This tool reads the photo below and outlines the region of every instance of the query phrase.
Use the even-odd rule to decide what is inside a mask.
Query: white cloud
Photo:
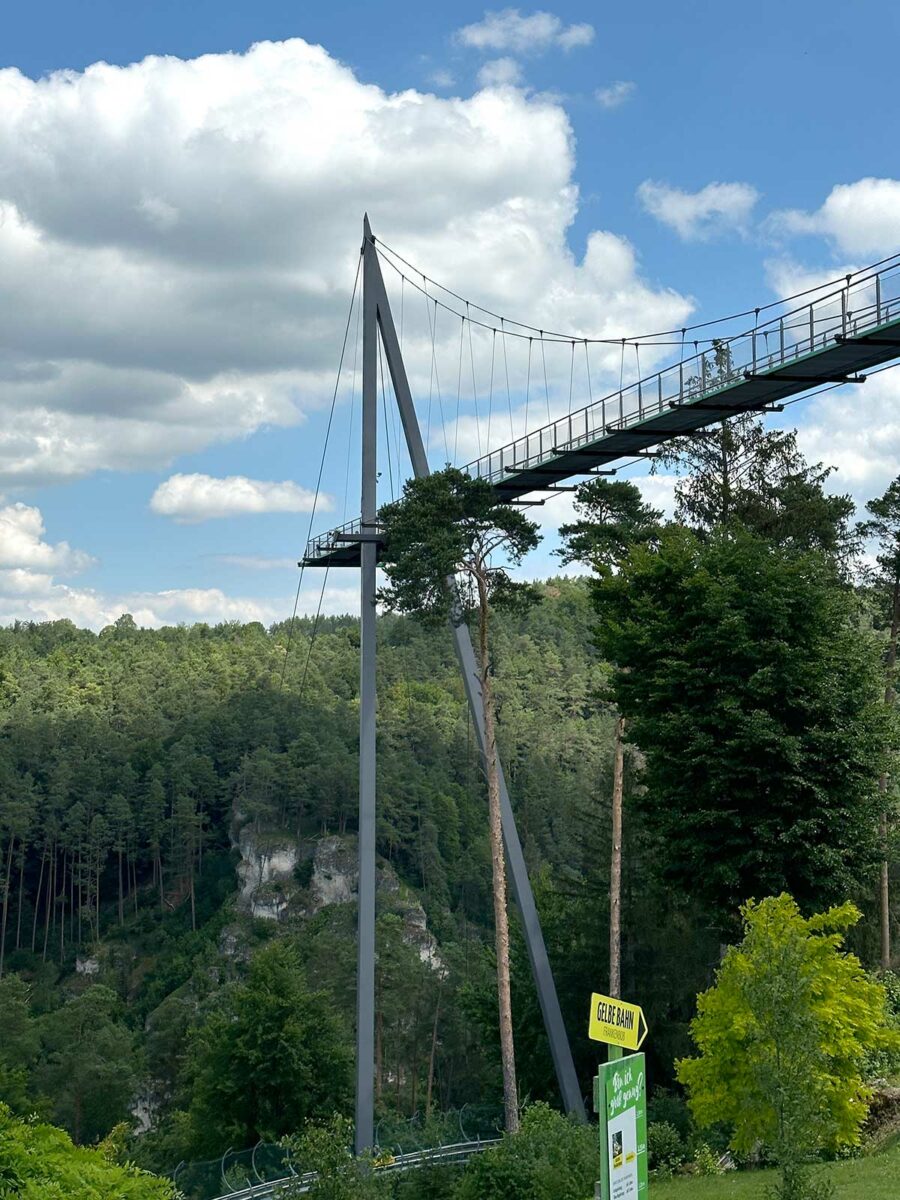
[[[758,191],[748,183],[711,183],[693,194],[662,183],[647,180],[638,187],[637,196],[646,211],[676,232],[683,240],[702,240],[728,230],[745,231],[759,197]]]
[[[655,509],[662,511],[666,518],[673,519],[675,512],[675,488],[679,478],[676,474],[655,473],[630,478],[639,487],[645,502]]]
[[[514,59],[507,56],[487,61],[480,69],[477,77],[479,86],[489,88],[516,86],[522,82],[522,70],[520,64]]]
[[[258,621],[266,625],[289,618],[293,602],[293,590],[279,599],[263,599],[252,596],[231,596],[219,588],[181,588],[144,592],[121,592],[107,593],[91,588],[78,588],[55,582],[50,575],[24,570],[0,570],[0,625],[18,620],[45,621],[68,619],[81,626],[98,630],[113,622],[124,612],[131,613],[138,625],[148,627],[193,622]],[[359,594],[357,585],[327,585],[320,610],[327,615],[359,612]],[[318,605],[321,585],[304,587],[297,615],[313,615]]]
[[[891,370],[869,377],[865,385],[829,391],[813,398],[792,410],[798,422],[798,444],[808,460],[836,467],[838,472],[829,480],[829,490],[851,493],[859,507],[873,497],[881,495],[897,474],[900,461],[900,372]]]
[[[289,604],[287,597],[281,606],[249,598],[230,598],[218,589],[171,589],[153,593],[135,593],[109,596],[90,588],[77,588],[57,581],[57,577],[85,570],[96,561],[83,551],[73,549],[64,541],[52,544],[44,540],[45,528],[42,513],[38,508],[16,503],[0,509],[0,624],[17,619],[42,621],[68,618],[78,623],[99,628],[129,610],[141,624],[157,625],[172,621],[273,620],[283,615]]]
[[[364,207],[369,207],[376,233],[459,291],[502,311],[526,312],[537,322],[619,335],[683,321],[690,307],[684,297],[643,284],[632,247],[610,232],[594,231],[584,260],[573,257],[565,236],[577,212],[572,129],[559,100],[511,89],[487,89],[465,99],[406,91],[392,95],[361,81],[319,47],[295,41],[259,44],[244,54],[207,55],[190,61],[152,57],[126,68],[101,64],[32,81],[13,68],[0,71],[0,487],[70,479],[101,469],[153,469],[189,452],[266,428],[292,426],[330,398]],[[544,13],[492,23],[525,46],[577,44],[588,35]],[[413,378],[427,388],[428,347],[422,339],[404,344]]]
[[[51,571],[64,574],[76,573],[85,569],[93,563],[91,556],[79,550],[75,550],[65,541],[52,545],[42,540],[45,530],[42,515],[38,508],[19,503],[0,508],[0,567],[7,578],[12,578],[7,569],[17,569]]]
[[[80,625],[99,630],[125,612],[131,613],[139,625],[152,626],[185,622],[259,621],[268,624],[289,617],[293,602],[293,586],[287,588],[283,597],[231,596],[218,587],[190,587],[143,591],[104,592],[93,587],[73,587],[57,578],[91,566],[96,561],[82,551],[72,550],[65,541],[52,544],[43,541],[44,523],[40,509],[16,503],[0,510],[0,625],[17,620],[47,621],[67,618]],[[322,612],[330,614],[359,611],[358,584],[327,584],[322,600]],[[288,567],[297,572],[296,561],[237,555],[220,557],[251,570]],[[322,583],[311,573],[297,609],[301,616],[317,610]]]
[[[233,517],[238,515],[280,512],[311,512],[315,503],[315,493],[290,481],[275,482],[255,480],[242,476],[215,477],[196,473],[173,475],[158,486],[150,499],[150,508],[157,514],[173,517],[178,523],[194,523],[213,518]],[[320,495],[317,508],[323,511],[331,510],[331,497]]]
[[[575,23],[567,25],[555,14],[539,10],[526,17],[518,8],[507,8],[499,11],[487,11],[482,21],[462,27],[455,35],[460,44],[477,50],[521,54],[538,54],[554,48],[567,50],[588,45],[594,40],[595,30],[589,23]]]
[[[429,76],[429,82],[435,87],[442,90],[447,90],[451,88],[455,85],[455,78],[452,72],[444,68],[438,68],[431,72]]]
[[[632,81],[621,81],[616,81],[605,87],[596,90],[595,98],[602,107],[609,110],[618,108],[634,95],[637,85]]]
[[[166,624],[235,621],[259,621],[268,624],[290,615],[290,600],[278,604],[253,598],[231,597],[216,588],[169,589],[157,592],[106,594],[93,589],[81,589],[53,582],[51,578],[30,572],[19,572],[17,578],[8,578],[9,573],[0,572],[0,623],[22,620],[43,621],[70,619],[78,625],[99,629],[111,623],[124,612],[131,613],[138,625],[156,627]]]
[[[771,230],[777,233],[822,235],[830,239],[840,253],[868,257],[885,256],[900,250],[900,180],[867,177],[852,183],[835,186],[819,209],[811,213],[798,210],[788,210],[773,214],[768,223]]]

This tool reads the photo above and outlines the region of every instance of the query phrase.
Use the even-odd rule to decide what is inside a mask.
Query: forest
[[[531,587],[527,603],[493,615],[491,655],[499,745],[583,1089],[588,1096],[599,1055],[587,1036],[587,1000],[610,981],[611,830],[617,757],[621,763],[620,993],[641,1003],[653,1030],[646,1046],[652,1096],[677,1127],[683,1106],[675,1063],[691,1052],[690,1021],[740,927],[740,905],[788,893],[806,916],[852,900],[863,913],[848,942],[872,973],[893,966],[897,733],[893,683],[900,597],[900,482],[857,514],[850,499],[825,490],[829,469],[805,463],[790,432],[768,431],[749,417],[678,447],[665,465],[679,472],[675,520],[664,520],[629,483],[592,480],[578,488],[574,521],[562,529],[561,575]],[[140,629],[127,614],[97,634],[63,621],[0,629],[0,1098],[15,1115],[37,1113],[88,1146],[120,1129],[130,1159],[157,1172],[298,1132],[308,1118],[351,1113],[355,959],[353,886],[358,718],[358,623],[352,618]],[[502,1095],[485,779],[447,629],[384,610],[378,622],[378,925],[376,1089],[379,1120],[388,1124],[498,1106]],[[520,1101],[559,1101],[526,954],[513,916],[510,972]]]

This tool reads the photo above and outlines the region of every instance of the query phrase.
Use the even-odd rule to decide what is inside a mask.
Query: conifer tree
[[[533,587],[513,581],[505,564],[516,566],[539,541],[537,527],[519,509],[498,504],[492,487],[453,468],[407,482],[401,499],[381,509],[380,518],[387,543],[381,563],[389,581],[380,598],[392,609],[432,622],[461,619],[464,611],[475,611],[478,624],[478,656],[485,738],[485,766],[487,778],[501,1054],[506,1129],[512,1133],[518,1128],[518,1104],[512,1018],[507,888],[502,836],[499,772],[496,743],[496,707],[491,654],[491,615],[496,610],[520,609],[536,599]]]

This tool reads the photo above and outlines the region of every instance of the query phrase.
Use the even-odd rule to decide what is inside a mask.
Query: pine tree
[[[512,1018],[507,887],[503,846],[496,734],[496,706],[491,655],[491,616],[497,609],[521,609],[536,599],[533,588],[514,582],[501,562],[517,565],[538,542],[537,527],[517,509],[497,504],[492,487],[451,467],[430,476],[407,482],[402,498],[379,512],[387,545],[381,562],[389,582],[380,597],[388,607],[431,621],[461,620],[460,609],[477,613],[479,674],[485,735],[485,766],[487,778],[501,1054],[506,1128],[513,1133],[518,1127],[518,1103]]]

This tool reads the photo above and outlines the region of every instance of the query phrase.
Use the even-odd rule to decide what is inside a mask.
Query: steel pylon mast
[[[356,1118],[355,1148],[358,1154],[374,1146],[375,821],[376,791],[376,685],[375,680],[377,528],[377,367],[379,333],[393,386],[415,477],[428,476],[429,467],[369,221],[365,217],[363,241],[363,381],[361,526],[351,540],[359,541],[361,588],[360,726],[359,795],[359,905],[358,928]],[[565,1110],[584,1120],[584,1106],[502,767],[499,762],[503,839],[512,893],[521,915],[527,949]],[[484,754],[485,740],[480,680],[468,627],[461,618],[452,621],[452,637],[480,750]]]

